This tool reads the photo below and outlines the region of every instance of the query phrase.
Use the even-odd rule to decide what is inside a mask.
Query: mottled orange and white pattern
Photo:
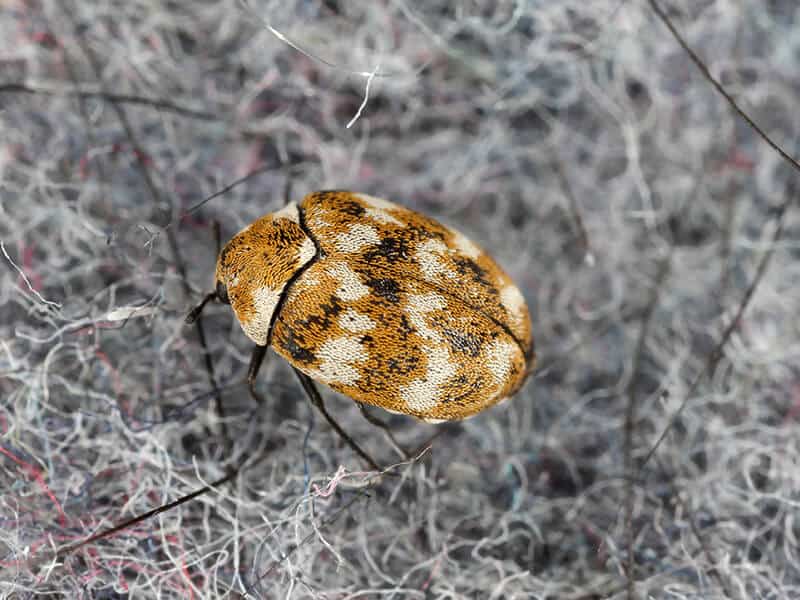
[[[358,401],[432,421],[458,419],[472,415],[514,393],[533,366],[534,357],[528,310],[521,292],[493,260],[465,236],[425,216],[385,200],[347,191],[311,193],[299,203],[262,218],[235,236],[219,256],[216,279],[226,286],[231,304],[246,334],[258,344],[270,343],[277,353],[309,376]]]

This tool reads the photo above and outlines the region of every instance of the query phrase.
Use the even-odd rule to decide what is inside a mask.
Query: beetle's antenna
[[[217,293],[215,291],[206,295],[200,303],[190,311],[190,313],[186,316],[185,321],[188,324],[192,324],[196,321],[206,304],[210,301],[217,298]]]
[[[377,471],[382,470],[369,454],[364,451],[341,427],[326,410],[322,398],[317,389],[312,379],[306,374],[294,367],[292,367],[294,371],[301,383],[310,401],[320,412],[341,438],[363,459],[368,463],[371,468]]]

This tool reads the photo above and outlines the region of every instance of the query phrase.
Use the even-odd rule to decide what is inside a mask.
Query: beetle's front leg
[[[267,349],[267,345],[256,345],[253,350],[248,370],[247,379],[250,394],[255,400],[260,408],[263,405],[264,399],[257,391],[255,387],[256,378],[264,359]]]

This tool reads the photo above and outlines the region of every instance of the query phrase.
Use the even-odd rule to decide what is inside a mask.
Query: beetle
[[[420,213],[374,196],[347,191],[317,191],[260,218],[241,230],[219,251],[213,289],[186,319],[192,322],[210,299],[229,304],[245,334],[256,344],[247,374],[251,392],[260,401],[254,383],[268,346],[285,359],[294,369],[310,399],[342,437],[360,455],[375,467],[375,463],[345,434],[326,411],[313,381],[319,381],[356,401],[363,410],[365,403],[434,423],[467,418],[514,394],[536,362],[528,308],[519,288],[490,256],[462,234]],[[385,428],[385,424],[365,413],[369,420]]]

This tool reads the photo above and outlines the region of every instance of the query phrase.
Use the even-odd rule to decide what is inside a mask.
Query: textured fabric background
[[[136,598],[624,598],[768,598],[799,598],[800,413],[798,220],[795,201],[784,215],[782,239],[773,242],[781,205],[792,191],[791,169],[736,116],[696,69],[646,1],[314,2],[303,0],[201,2],[6,0],[0,2],[0,349],[0,593],[3,597]],[[257,410],[244,384],[251,345],[226,306],[210,304],[203,315],[207,346],[226,415],[224,436],[198,333],[183,317],[212,286],[218,222],[224,241],[250,221],[283,205],[289,173],[293,200],[315,189],[350,189],[394,200],[453,226],[486,248],[517,282],[531,307],[540,368],[513,400],[452,428],[379,412],[405,447],[431,447],[422,457],[378,479],[313,411],[287,364],[270,352],[257,384],[267,403]],[[800,56],[800,8],[795,0],[659,0],[678,28],[735,98],[767,132],[797,157]],[[53,553],[111,525],[200,488],[246,458],[251,459],[232,483],[56,561]],[[330,411],[361,445],[388,467],[401,461],[384,436],[362,418],[353,402],[324,389]],[[712,370],[713,353],[770,249],[771,262]],[[256,175],[186,216],[186,209],[259,168]]]

